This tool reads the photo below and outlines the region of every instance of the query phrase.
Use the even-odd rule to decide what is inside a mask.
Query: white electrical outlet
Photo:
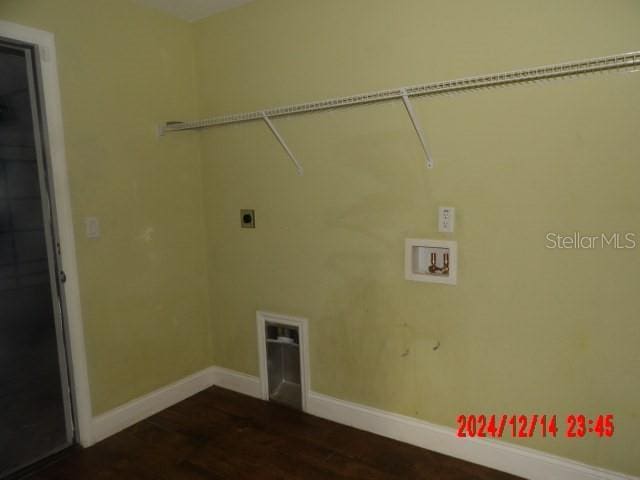
[[[98,219],[95,217],[86,217],[85,220],[86,234],[87,238],[91,239],[95,239],[100,238],[100,227]]]
[[[454,231],[455,217],[455,208],[451,207],[439,207],[438,224],[438,232],[451,233]]]

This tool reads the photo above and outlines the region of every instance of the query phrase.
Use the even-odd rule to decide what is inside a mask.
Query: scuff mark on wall
[[[138,235],[137,239],[140,240],[145,243],[151,243],[153,240],[153,235],[155,231],[153,227],[150,226],[143,229],[141,234],[139,235]]]

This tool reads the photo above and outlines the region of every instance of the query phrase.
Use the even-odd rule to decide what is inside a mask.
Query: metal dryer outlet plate
[[[240,213],[241,213],[241,228],[255,228],[255,211],[252,209],[242,209]]]

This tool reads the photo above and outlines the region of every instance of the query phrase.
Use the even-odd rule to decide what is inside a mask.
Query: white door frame
[[[64,291],[65,326],[67,334],[69,361],[73,397],[76,437],[80,444],[85,447],[89,446],[94,442],[91,430],[92,413],[83,328],[72,213],[65,152],[63,123],[54,34],[48,32],[0,20],[0,37],[21,42],[35,46],[38,53],[37,59],[44,99],[43,111],[46,127],[43,137],[49,154],[50,180],[53,184],[56,209],[54,213],[61,250],[61,268],[66,273],[67,281],[60,286]]]

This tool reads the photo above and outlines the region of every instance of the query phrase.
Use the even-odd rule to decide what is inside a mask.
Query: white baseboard
[[[212,384],[230,390],[249,396],[257,398],[262,398],[260,379],[257,377],[220,367],[210,367],[210,371],[212,375]]]
[[[433,424],[428,422],[341,400],[311,391],[309,395],[307,406],[308,413],[323,418],[420,447],[532,480],[640,480],[639,478],[605,470],[535,450],[489,439],[458,438],[454,429]],[[216,368],[216,385],[259,398],[261,397],[259,378],[225,369]]]
[[[98,416],[94,417],[91,424],[91,442],[82,445],[86,447],[98,442],[131,426],[214,385],[222,387],[239,393],[261,399],[260,381],[257,377],[219,367],[211,367],[195,373],[179,381],[140,397]]]
[[[638,480],[638,478],[602,469],[528,448],[488,439],[458,438],[454,429],[433,424],[424,421],[337,399],[311,391],[309,402],[309,413],[320,417],[427,449],[532,480]]]
[[[92,444],[100,441],[133,425],[138,422],[189,397],[213,385],[216,369],[212,367],[193,374],[179,381],[140,397],[98,416],[93,418],[91,432]]]
[[[307,407],[308,413],[323,418],[420,447],[532,480],[640,480],[640,478],[617,473],[524,447],[487,439],[458,438],[454,429],[405,416],[338,399],[310,391]],[[97,442],[203,390],[214,385],[257,398],[261,398],[261,385],[258,377],[218,367],[211,367],[173,384],[146,395],[93,419],[93,441]]]

